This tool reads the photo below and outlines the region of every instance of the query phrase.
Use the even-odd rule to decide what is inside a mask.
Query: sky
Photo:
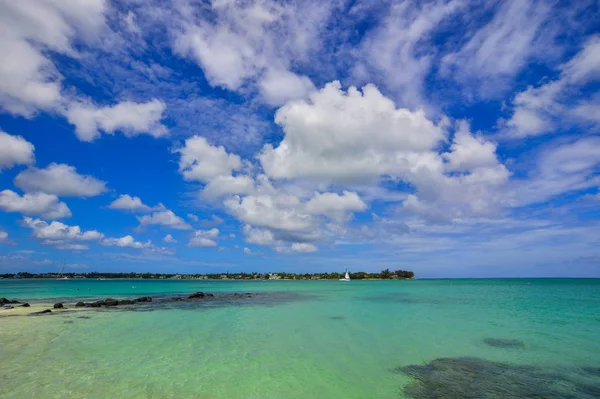
[[[0,0],[0,272],[57,272],[64,263],[66,272],[123,271],[171,273],[377,271],[387,268],[413,270],[417,277],[600,277],[600,2],[596,0],[562,1],[534,0],[477,1],[327,0],[280,1],[266,0]]]

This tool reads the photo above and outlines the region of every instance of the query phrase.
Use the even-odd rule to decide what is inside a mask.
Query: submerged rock
[[[103,305],[108,307],[112,306],[116,306],[119,305],[119,301],[112,298],[109,298],[104,301]]]
[[[203,292],[197,292],[188,296],[188,299],[192,299],[203,298],[205,297],[205,293]]]
[[[136,301],[132,300],[120,300],[119,302],[118,300],[118,305],[132,305],[136,303]]]
[[[416,399],[432,399],[436,398],[455,399],[480,399],[523,398],[552,399],[566,398],[589,399],[597,397],[599,387],[582,381],[574,380],[567,376],[530,366],[514,365],[490,361],[484,359],[463,357],[465,358],[444,358],[436,359],[424,365],[414,365],[398,368],[397,372],[408,375],[414,378],[414,382],[407,385],[403,390],[406,397]]]
[[[54,309],[60,309],[64,308],[63,303],[55,303],[53,306]]]
[[[482,341],[488,345],[496,348],[519,349],[525,348],[525,344],[522,341],[514,339],[487,338]]]
[[[76,307],[83,307],[87,305],[84,302],[80,301],[76,303],[75,306]]]
[[[39,315],[50,314],[53,312],[49,309],[48,309],[41,311],[32,313],[29,315]]]
[[[600,377],[600,367],[583,367],[582,369],[585,373],[596,377]]]
[[[152,302],[152,297],[147,296],[145,297],[141,297],[134,300],[136,302]]]
[[[6,298],[0,298],[0,305],[9,304],[18,304],[21,302],[14,300],[10,300]]]
[[[23,307],[30,307],[30,304],[28,303],[24,303],[20,306]]]

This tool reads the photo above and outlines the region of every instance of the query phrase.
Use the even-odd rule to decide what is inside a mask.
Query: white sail
[[[346,269],[344,278],[339,279],[339,281],[350,281],[350,276],[347,270],[348,269]]]

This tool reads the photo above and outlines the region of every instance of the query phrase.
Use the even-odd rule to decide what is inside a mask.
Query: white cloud
[[[290,100],[308,97],[309,93],[315,90],[315,87],[311,80],[305,76],[300,76],[286,70],[278,70],[270,69],[259,83],[259,87],[261,91],[262,96],[266,103],[275,106],[283,104]]]
[[[595,174],[600,163],[600,138],[595,136],[581,138],[574,141],[551,146],[541,151],[535,162],[535,167],[526,178],[513,180],[508,190],[505,194],[512,207],[544,202],[564,193],[592,188],[600,186],[600,178]]]
[[[137,103],[129,101],[121,102],[112,106],[98,107],[94,105],[77,102],[71,103],[65,115],[70,123],[76,126],[76,134],[80,140],[90,142],[100,137],[101,133],[113,134],[117,131],[121,131],[126,137],[132,137],[142,134],[147,134],[157,138],[168,135],[168,129],[160,122],[166,107],[165,103],[156,98],[145,103]]]
[[[186,230],[191,229],[191,226],[187,223],[180,217],[175,214],[170,210],[166,209],[167,210],[157,211],[149,215],[145,215],[137,218],[141,225],[141,226],[150,225],[159,225],[175,229]]]
[[[168,234],[163,238],[163,242],[168,243],[176,243],[177,241],[171,234]]]
[[[427,40],[441,23],[455,14],[465,5],[464,1],[458,0],[454,1],[418,2],[398,2],[391,5],[382,22],[374,29],[367,32],[358,49],[353,49],[353,53],[358,53],[359,61],[352,72],[356,78],[363,82],[375,82],[393,91],[395,97],[403,106],[412,107],[424,107],[423,88],[424,81],[432,66],[435,50],[433,46],[428,47],[419,45]]]
[[[201,66],[211,86],[220,86],[227,89],[243,91],[246,84],[256,84],[262,98],[268,103],[277,105],[289,99],[305,95],[313,87],[308,77],[296,75],[290,68],[292,62],[308,61],[309,50],[321,45],[318,36],[331,9],[331,4],[320,2],[306,2],[301,5],[292,3],[284,4],[269,0],[249,3],[212,2],[211,7],[197,10],[191,2],[183,2],[178,18],[183,21],[172,27],[172,34],[175,39],[173,45],[175,52],[179,55],[192,58]]]
[[[385,174],[405,173],[412,167],[428,167],[426,158],[421,155],[433,148],[445,138],[444,128],[429,121],[421,111],[414,112],[396,108],[394,102],[382,95],[374,85],[367,85],[360,91],[352,86],[344,93],[339,82],[332,82],[310,96],[310,101],[293,101],[285,105],[277,111],[275,121],[284,129],[285,137],[276,148],[266,145],[258,157],[267,175],[276,178],[305,178],[342,183],[368,181]]]
[[[310,253],[318,251],[318,249],[315,245],[308,243],[292,243],[290,246],[282,244],[275,247],[275,251],[279,253],[287,254],[294,253]]]
[[[251,244],[259,245],[264,246],[271,246],[277,243],[273,234],[270,230],[264,229],[253,228],[249,225],[244,225],[244,232],[246,237],[245,241]]]
[[[541,55],[545,40],[550,41],[551,37],[548,31],[544,31],[544,25],[550,13],[550,7],[544,1],[530,0],[508,0],[500,3],[491,20],[474,34],[458,51],[445,55],[442,59],[441,64],[442,76],[453,78],[468,86],[477,87],[478,94],[484,96],[495,95],[498,91],[506,88],[506,81],[513,78],[526,64],[529,59],[536,54]]]
[[[18,212],[27,215],[34,215],[43,217],[49,219],[58,219],[72,216],[70,209],[64,202],[60,202],[57,196],[39,192],[31,193],[27,193],[21,196],[17,193],[10,190],[4,190],[0,192],[0,209],[9,212]]]
[[[105,182],[88,175],[81,175],[76,171],[75,167],[64,164],[51,163],[46,169],[39,169],[33,167],[18,174],[15,179],[15,185],[23,190],[27,192],[43,192],[60,196],[92,197],[103,193],[107,190]]]
[[[306,203],[305,208],[308,213],[325,215],[333,219],[337,219],[338,221],[342,221],[346,219],[349,212],[353,212],[364,211],[368,206],[362,201],[357,193],[353,192],[344,191],[342,195],[330,192],[324,193],[317,193]]]
[[[468,124],[463,121],[460,122],[451,147],[451,152],[443,154],[443,157],[448,161],[447,166],[449,170],[463,172],[479,168],[490,167],[494,167],[498,162],[496,155],[496,151],[497,145],[487,140],[481,136],[473,136],[470,132]]]
[[[291,249],[293,252],[308,253],[317,251],[317,247],[312,244],[308,243],[294,243],[291,245]]]
[[[197,216],[193,214],[188,214],[187,217],[194,222],[198,222],[199,220],[198,216]]]
[[[130,211],[137,212],[148,212],[153,209],[147,205],[145,205],[139,197],[133,197],[127,194],[121,195],[109,205],[109,208],[113,209]]]
[[[204,198],[211,199],[216,199],[220,197],[236,194],[240,195],[252,192],[254,186],[254,182],[252,178],[244,175],[234,176],[228,175],[230,176],[218,176],[209,181],[201,193]]]
[[[194,236],[190,240],[188,244],[189,247],[199,247],[203,248],[208,247],[213,247],[217,246],[217,242],[215,240],[219,235],[219,230],[215,228],[208,230],[198,230],[194,232]]]
[[[10,168],[15,165],[22,164],[29,165],[33,164],[35,160],[34,153],[34,145],[27,141],[23,137],[19,136],[10,135],[0,129],[0,172],[4,169]]]
[[[198,136],[193,136],[185,141],[185,146],[175,151],[180,154],[179,169],[185,180],[192,181],[208,182],[213,179],[219,176],[230,176],[232,171],[241,169],[242,165],[240,157],[234,154],[228,154],[223,146],[218,147],[210,145],[204,137]]]
[[[558,79],[543,84],[537,87],[529,87],[516,95],[513,101],[513,112],[510,118],[505,122],[507,135],[514,138],[521,138],[551,133],[563,124],[578,121],[597,123],[598,118],[594,116],[594,112],[597,107],[592,103],[581,102],[575,105],[568,104],[572,101],[573,94],[589,83],[600,79],[600,36],[592,36],[584,44],[581,50],[570,60],[559,67],[560,75]]]
[[[105,235],[95,230],[84,231],[78,226],[70,226],[53,220],[50,224],[39,219],[35,219],[28,217],[24,217],[23,224],[33,230],[33,236],[43,244],[52,246],[58,249],[83,250],[89,248],[87,244],[80,242],[90,242],[99,241],[103,239]]]
[[[72,44],[75,38],[84,42],[93,42],[101,31],[106,28],[104,16],[106,5],[105,0],[73,1],[51,1],[22,0],[18,1],[5,1],[0,4],[0,24],[3,28],[0,34],[0,52],[3,56],[3,61],[0,66],[0,107],[11,113],[31,118],[38,109],[47,110],[57,109],[63,101],[62,78],[47,54],[53,52],[72,57],[77,57],[77,51]]]
[[[152,245],[151,241],[147,241],[146,243],[139,242],[134,239],[131,235],[127,235],[120,238],[106,238],[102,240],[101,244],[107,246],[113,246],[133,248],[138,249],[142,249],[151,247]]]
[[[0,244],[13,244],[13,242],[8,238],[9,236],[7,232],[3,230],[0,229]]]
[[[245,247],[244,246],[243,252],[248,255],[252,255],[253,253],[249,248]]]

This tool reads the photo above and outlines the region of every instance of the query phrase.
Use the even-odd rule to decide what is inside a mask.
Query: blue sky
[[[437,0],[433,1],[281,1],[25,0],[0,4],[0,238],[0,272],[59,270],[64,261],[70,271],[117,271],[198,273],[232,271],[277,271],[300,272],[411,269],[420,277],[561,276],[600,277],[600,39],[599,2]]]

